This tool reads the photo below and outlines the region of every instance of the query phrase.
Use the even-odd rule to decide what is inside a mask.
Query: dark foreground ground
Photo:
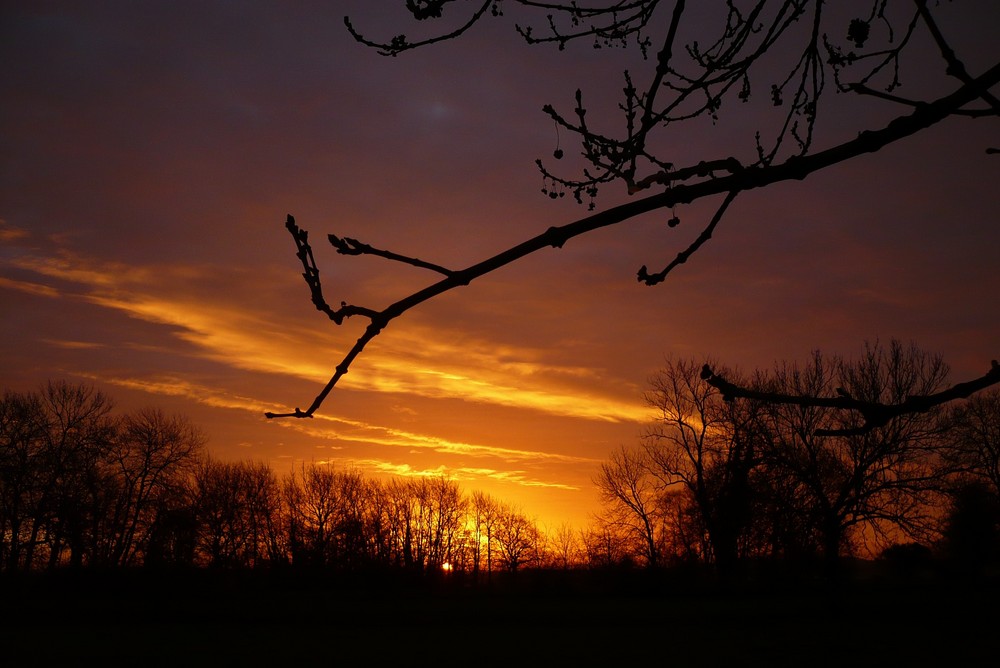
[[[959,579],[852,580],[834,586],[820,582],[723,588],[677,579],[652,579],[641,575],[519,574],[518,579],[473,585],[458,578],[403,583],[388,577],[258,576],[197,572],[152,575],[145,573],[75,576],[64,574],[0,580],[0,666],[393,666],[799,666],[981,666],[1000,660],[1000,621],[997,584]]]

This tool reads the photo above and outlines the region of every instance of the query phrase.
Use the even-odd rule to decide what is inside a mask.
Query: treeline
[[[324,464],[303,464],[282,477],[261,461],[224,462],[205,453],[205,436],[184,418],[149,409],[116,416],[108,396],[87,386],[53,383],[34,393],[5,392],[0,402],[0,571],[28,571],[64,567],[105,569],[138,566],[194,566],[248,569],[286,566],[351,570],[388,568],[419,572],[449,570],[483,573],[534,566],[568,565],[574,559],[569,528],[554,533],[563,541],[550,540],[535,522],[512,505],[480,492],[465,494],[456,483],[443,477],[379,480]]]
[[[965,401],[897,416],[877,427],[867,428],[863,414],[802,403],[777,403],[743,399],[728,401],[702,376],[702,363],[672,359],[652,380],[646,399],[658,416],[638,445],[617,449],[594,478],[604,500],[604,512],[595,529],[608,535],[606,559],[611,563],[629,561],[652,567],[709,562],[725,577],[738,577],[753,567],[813,568],[837,575],[848,557],[882,556],[887,563],[956,568],[959,572],[1000,574],[1000,390],[984,390]],[[948,368],[940,358],[894,340],[887,344],[868,343],[858,359],[826,357],[817,351],[806,365],[780,364],[770,371],[746,375],[724,368],[723,375],[764,394],[800,397],[851,397],[863,402],[896,405],[912,397],[929,396],[947,387]]]
[[[956,567],[963,572],[1000,575],[1000,390],[989,390],[952,405],[898,416],[873,429],[858,429],[866,417],[819,406],[725,399],[702,376],[700,362],[673,360],[653,378],[646,399],[658,414],[639,444],[615,450],[593,478],[602,498],[602,511],[587,528],[544,528],[514,505],[480,492],[467,493],[447,478],[374,479],[354,470],[309,462],[281,475],[261,461],[217,461],[206,454],[206,437],[185,419],[150,408],[117,416],[107,395],[85,386],[53,382],[35,393],[5,392],[0,400],[0,573],[64,568],[201,567],[245,570],[285,568],[339,571],[389,570],[416,574],[456,571],[474,575],[534,568],[631,569],[713,572],[728,581],[768,569],[838,575],[846,557],[882,556],[890,563]],[[816,355],[804,366],[785,364],[747,376],[722,368],[725,377],[766,392],[812,397],[846,394],[863,401],[895,405],[912,396],[927,396],[946,386],[948,369],[940,358],[894,342],[869,345],[858,361]]]

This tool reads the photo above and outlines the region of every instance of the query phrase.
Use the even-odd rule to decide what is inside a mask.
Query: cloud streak
[[[171,328],[172,335],[197,347],[193,354],[237,369],[279,374],[314,381],[325,376],[329,368],[318,360],[330,360],[337,352],[311,328],[301,333],[275,322],[272,314],[257,313],[240,304],[224,301],[198,290],[195,284],[211,283],[211,273],[206,269],[167,266],[143,267],[104,262],[62,252],[56,257],[25,256],[13,263],[20,269],[71,284],[77,297],[98,306],[119,311],[131,317]],[[344,387],[363,392],[410,394],[428,398],[461,397],[468,401],[583,419],[605,421],[643,421],[648,412],[633,403],[593,391],[602,385],[601,371],[584,367],[546,364],[538,351],[494,343],[484,339],[442,343],[440,330],[410,327],[394,333],[389,345],[371,352],[365,360],[365,371],[348,378]],[[31,282],[33,293],[58,296],[57,288]]]
[[[480,481],[485,479],[519,486],[572,491],[578,491],[578,486],[529,475],[525,470],[508,468],[514,462],[529,462],[536,467],[550,465],[596,465],[597,461],[587,457],[451,441],[435,436],[323,414],[309,421],[289,421],[278,423],[284,428],[308,437],[314,442],[320,441],[330,443],[339,454],[316,461],[347,463],[373,472],[407,477],[444,475],[459,481]],[[111,385],[161,396],[183,397],[208,407],[237,410],[259,415],[264,403],[259,400],[231,393],[226,390],[195,383],[181,378],[165,376],[154,379],[114,378],[90,376],[90,380],[100,380]],[[352,456],[343,452],[350,445],[352,452],[370,452],[373,445],[399,450],[401,454],[421,450],[459,458],[493,459],[503,463],[507,468],[442,464],[432,468],[418,468],[408,463],[382,458]]]

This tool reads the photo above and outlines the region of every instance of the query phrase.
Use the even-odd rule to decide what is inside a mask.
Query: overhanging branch
[[[727,193],[727,204],[736,194],[787,180],[799,180],[825,168],[880,149],[925,129],[960,111],[965,104],[982,97],[982,91],[1000,82],[1000,63],[964,85],[951,94],[915,108],[911,114],[898,117],[882,128],[863,132],[855,139],[813,154],[789,158],[783,163],[739,169],[720,177],[707,176],[701,182],[674,185],[663,192],[617,206],[562,226],[552,227],[540,234],[468,268],[446,274],[444,279],[412,294],[379,311],[342,303],[341,309],[332,309],[323,297],[319,277],[305,231],[298,228],[290,215],[286,226],[293,237],[314,305],[337,324],[353,315],[363,315],[371,320],[370,325],[337,367],[334,375],[306,411],[266,413],[267,417],[311,417],[365,346],[393,320],[415,306],[454,288],[468,285],[473,280],[547,247],[560,248],[570,239],[601,228],[619,224],[651,211],[692,202],[710,196]]]
[[[720,391],[725,402],[738,398],[755,400],[768,403],[832,409],[858,412],[864,419],[864,423],[858,427],[839,429],[818,429],[813,433],[817,436],[843,436],[862,435],[886,424],[894,418],[907,414],[926,412],[932,408],[954,400],[966,398],[977,392],[1000,382],[1000,363],[993,359],[989,371],[981,377],[958,384],[944,391],[929,395],[911,396],[900,404],[887,404],[859,400],[842,391],[833,397],[794,395],[756,390],[736,385],[717,374],[707,365],[703,366],[701,378]]]

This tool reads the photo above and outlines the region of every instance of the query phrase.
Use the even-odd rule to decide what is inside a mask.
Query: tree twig
[[[696,240],[674,258],[663,270],[655,274],[649,274],[646,265],[642,266],[637,273],[637,279],[650,287],[664,281],[668,273],[681,264],[685,263],[692,254],[711,238],[715,228],[721,219],[731,202],[735,199],[737,192],[733,191],[729,193],[709,223]]]
[[[452,276],[455,272],[444,267],[418,259],[398,254],[390,251],[378,249],[352,238],[341,238],[329,233],[328,238],[331,244],[336,248],[338,253],[346,255],[372,255],[410,265],[415,267],[428,269],[447,276]]]

